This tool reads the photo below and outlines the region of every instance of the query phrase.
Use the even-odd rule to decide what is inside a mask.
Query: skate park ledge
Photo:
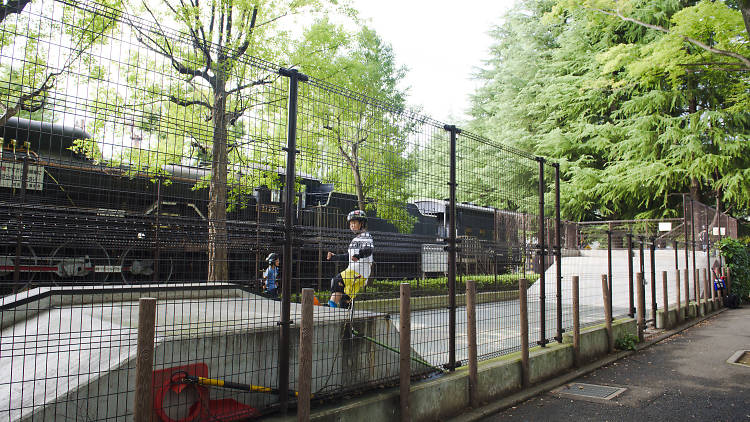
[[[459,414],[470,406],[468,367],[461,367],[451,374],[435,379],[412,384],[410,391],[410,420],[415,421],[443,420]],[[314,411],[309,420],[323,422],[333,421],[366,420],[370,422],[391,421],[400,419],[399,387],[395,387],[380,393],[349,399],[346,404],[331,405]],[[484,403],[503,398],[522,389],[521,352],[511,354],[481,362],[478,369],[479,401]],[[572,335],[566,332],[561,343],[552,342],[545,347],[533,347],[529,353],[529,384],[536,384],[575,368]],[[580,337],[580,355],[579,364],[605,355],[609,351],[606,327],[602,324],[582,329]],[[613,320],[613,332],[616,340],[629,333],[637,336],[636,321],[631,318]],[[283,422],[296,420],[296,415],[270,417],[266,420]]]

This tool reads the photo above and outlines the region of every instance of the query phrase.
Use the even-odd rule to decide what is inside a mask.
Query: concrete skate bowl
[[[0,371],[7,376],[0,386],[0,414],[11,421],[47,421],[132,420],[137,345],[138,301],[140,297],[157,297],[154,373],[170,375],[182,366],[205,365],[208,378],[274,389],[277,385],[278,375],[280,302],[261,297],[230,285],[201,283],[165,286],[143,286],[117,289],[96,287],[35,289],[5,298],[0,303]],[[320,398],[347,391],[360,390],[398,379],[398,355],[384,346],[398,349],[399,335],[395,325],[386,315],[365,311],[350,311],[315,306],[312,391]],[[209,408],[202,400],[235,402],[239,408],[271,411],[278,402],[278,392],[242,392],[220,388],[165,393],[160,401],[168,420],[200,420],[206,417],[195,417],[195,407]],[[297,378],[300,305],[291,303],[290,390],[297,390]],[[412,374],[431,373],[431,368],[418,362],[418,355],[412,351]],[[235,420],[230,417],[223,419],[208,416],[208,420]]]

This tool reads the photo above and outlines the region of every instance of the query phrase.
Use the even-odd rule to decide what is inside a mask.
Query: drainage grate
[[[573,398],[580,398],[606,400],[610,400],[625,391],[625,388],[591,384],[581,383],[572,383],[554,391],[556,393],[562,395],[570,396]]]
[[[750,367],[750,351],[746,350],[740,350],[733,354],[727,361],[727,363],[741,365]]]

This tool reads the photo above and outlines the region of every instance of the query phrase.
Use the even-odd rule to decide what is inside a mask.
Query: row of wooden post
[[[141,298],[139,304],[138,343],[136,373],[135,422],[150,422],[151,414],[156,298]],[[309,421],[312,380],[313,297],[313,289],[302,289],[302,311],[300,329],[297,414],[299,421]],[[411,370],[411,311],[410,302],[411,292],[409,283],[402,283],[400,287],[400,337],[399,358],[400,380],[400,413],[402,422],[410,420],[410,409],[409,405]],[[469,399],[472,407],[477,407],[479,403],[476,316],[476,285],[474,280],[467,280],[466,289],[467,332],[469,375]],[[522,278],[519,282],[519,296],[522,384],[529,385],[529,346],[527,280]],[[572,276],[573,332],[573,348],[575,365],[580,366],[580,353],[579,276]],[[681,283],[680,271],[676,269],[677,321],[682,321],[687,315],[687,305],[689,301],[689,285],[688,270],[685,269]],[[612,324],[612,303],[609,296],[611,291],[607,274],[602,274],[602,288],[605,324],[610,354],[614,349],[614,336]],[[645,297],[643,272],[636,273],[638,338],[642,341],[645,328]],[[662,276],[663,304],[665,327],[669,325],[668,306],[667,272],[663,271]],[[714,290],[708,277],[709,272],[703,269],[703,303],[706,307],[709,293],[714,300]],[[699,304],[698,270],[695,276],[695,299]],[[680,296],[680,288],[684,288],[685,316]]]
[[[136,379],[135,412],[135,422],[151,422],[152,384],[156,299],[142,297],[140,301]],[[298,383],[298,401],[297,412],[299,421],[307,421],[310,417],[311,384],[312,370],[313,293],[313,289],[302,289],[302,316],[301,320]],[[400,389],[400,413],[402,422],[410,420],[410,410],[409,405],[411,370],[411,331],[410,284],[402,283],[400,290],[400,345],[399,349]],[[469,394],[472,407],[479,406],[477,341],[476,322],[476,285],[474,280],[466,280],[466,295],[467,331],[469,374]],[[519,295],[521,347],[522,385],[529,386],[529,346],[527,280],[522,278],[519,283]],[[579,296],[578,291],[579,277],[573,276],[573,307],[574,311],[573,332],[573,344],[576,363],[579,363],[580,339]],[[604,300],[607,308],[608,332],[611,332],[611,310],[608,305],[609,301]],[[606,275],[603,282],[606,287]]]

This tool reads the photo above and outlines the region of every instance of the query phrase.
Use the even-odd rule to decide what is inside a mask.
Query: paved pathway
[[[741,309],[729,310],[639,352],[573,381],[594,384],[626,387],[624,393],[607,402],[594,402],[564,398],[553,393],[546,393],[484,420],[488,421],[547,421],[570,420],[601,421],[645,421],[649,420],[670,421],[750,421],[750,367],[728,364],[727,360],[738,350],[750,350],[750,305]]]

